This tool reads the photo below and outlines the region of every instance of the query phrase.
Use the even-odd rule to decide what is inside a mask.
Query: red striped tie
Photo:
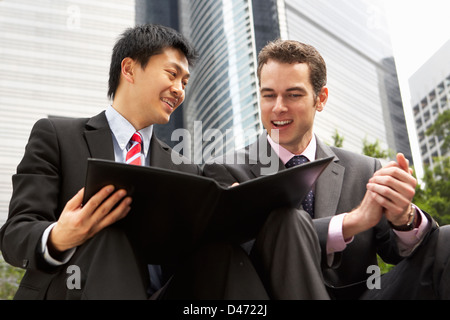
[[[139,132],[135,132],[130,140],[131,144],[131,146],[127,153],[126,158],[126,163],[129,164],[137,165],[141,165],[141,149],[142,137],[140,133]]]

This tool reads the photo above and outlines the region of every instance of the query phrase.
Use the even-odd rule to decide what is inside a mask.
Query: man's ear
[[[316,110],[320,112],[323,111],[324,108],[328,99],[328,88],[323,86],[316,100]]]
[[[123,59],[121,63],[121,72],[122,76],[126,81],[130,83],[134,83],[134,72],[135,66],[136,64],[134,60],[128,57],[127,57]]]

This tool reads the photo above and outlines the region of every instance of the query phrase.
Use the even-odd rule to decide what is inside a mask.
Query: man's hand
[[[415,189],[417,182],[413,176],[412,171],[409,167],[409,163],[403,154],[397,154],[397,162],[392,162],[375,173],[374,175],[369,181],[367,188],[375,194],[374,200],[383,207],[387,219],[394,225],[398,226],[407,224],[410,219],[411,203],[415,193]]]
[[[360,205],[345,216],[343,222],[343,236],[345,240],[351,239],[355,235],[359,233],[367,230],[373,227],[381,220],[383,213],[383,209],[375,199],[377,195],[373,191],[367,190],[365,195]]]
[[[383,214],[393,224],[398,226],[407,224],[410,219],[411,202],[415,194],[416,180],[412,175],[412,171],[409,167],[409,163],[402,153],[397,154],[397,162],[392,162],[376,172],[367,185],[367,191],[364,198],[359,207],[345,216],[343,223],[343,234],[345,239],[349,239],[353,236],[374,226],[379,222]]]
[[[63,211],[56,224],[50,233],[48,243],[49,250],[54,254],[57,254],[80,245],[104,228],[125,217],[130,210],[131,197],[123,198],[127,195],[125,190],[119,190],[113,193],[115,187],[111,186],[106,186],[97,193],[82,207],[82,201],[84,193],[84,188],[79,191],[72,199],[68,201]],[[117,207],[114,206],[119,203]]]

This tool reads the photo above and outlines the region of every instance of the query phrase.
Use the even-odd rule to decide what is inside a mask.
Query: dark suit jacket
[[[381,166],[378,160],[326,145],[317,138],[317,145],[316,158],[319,159],[333,156],[334,160],[325,170],[318,179],[315,186],[315,212],[314,223],[319,236],[322,253],[322,263],[325,283],[330,289],[330,293],[338,298],[357,298],[366,288],[366,280],[371,275],[367,273],[367,266],[377,264],[376,254],[380,255],[386,263],[396,264],[401,260],[395,239],[395,235],[384,218],[373,228],[365,232],[358,234],[342,253],[334,254],[333,266],[328,266],[326,256],[326,245],[330,220],[335,214],[349,212],[360,204],[365,194],[367,182]],[[205,175],[213,178],[226,185],[230,185],[234,182],[241,182],[261,176],[261,169],[270,166],[262,164],[261,157],[268,158],[267,154],[261,155],[266,149],[273,153],[265,133],[259,137],[258,141],[238,153],[244,152],[245,164],[227,164],[224,159],[223,164],[207,164],[203,169]],[[284,163],[277,157],[279,171],[285,169]],[[258,144],[258,152],[250,152],[255,149]]]
[[[27,270],[19,290],[27,290],[26,286],[33,286],[38,289],[44,294],[46,287],[51,280],[53,268],[43,261],[40,249],[40,242],[43,232],[49,225],[57,220],[65,205],[84,185],[87,163],[87,157],[114,160],[114,152],[111,131],[104,112],[92,118],[74,119],[55,118],[39,120],[34,126],[31,132],[24,156],[17,169],[17,173],[12,177],[13,187],[13,192],[10,204],[8,219],[0,231],[1,250],[7,262],[15,266],[21,267]],[[197,165],[186,164],[174,165],[171,160],[171,149],[153,135],[150,145],[150,162],[152,166],[198,174],[202,173]]]

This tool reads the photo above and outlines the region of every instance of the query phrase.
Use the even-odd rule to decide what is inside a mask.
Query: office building
[[[435,162],[434,158],[438,157],[449,156],[450,151],[445,152],[441,147],[443,142],[444,137],[434,136],[435,135],[427,136],[426,133],[427,129],[434,123],[439,115],[450,108],[450,41],[448,41],[420,68],[410,77],[409,82],[411,97],[411,101],[419,143],[420,151],[423,164],[433,166]]]
[[[81,117],[94,115],[105,109],[110,102],[107,98],[107,91],[111,50],[118,36],[126,28],[135,25],[135,2],[131,0],[93,1],[45,0],[40,1],[28,0],[0,0],[0,226],[6,220],[11,192],[11,179],[22,156],[33,124],[39,119],[51,116]]]
[[[241,147],[255,140],[261,128],[259,115],[257,82],[256,77],[256,58],[254,25],[252,11],[252,2],[248,0],[225,0],[219,1],[194,0],[190,1],[179,1],[181,16],[181,31],[188,37],[199,52],[200,57],[193,72],[189,83],[183,108],[185,125],[191,133],[192,151],[193,160],[197,163],[201,163],[226,151]]]

